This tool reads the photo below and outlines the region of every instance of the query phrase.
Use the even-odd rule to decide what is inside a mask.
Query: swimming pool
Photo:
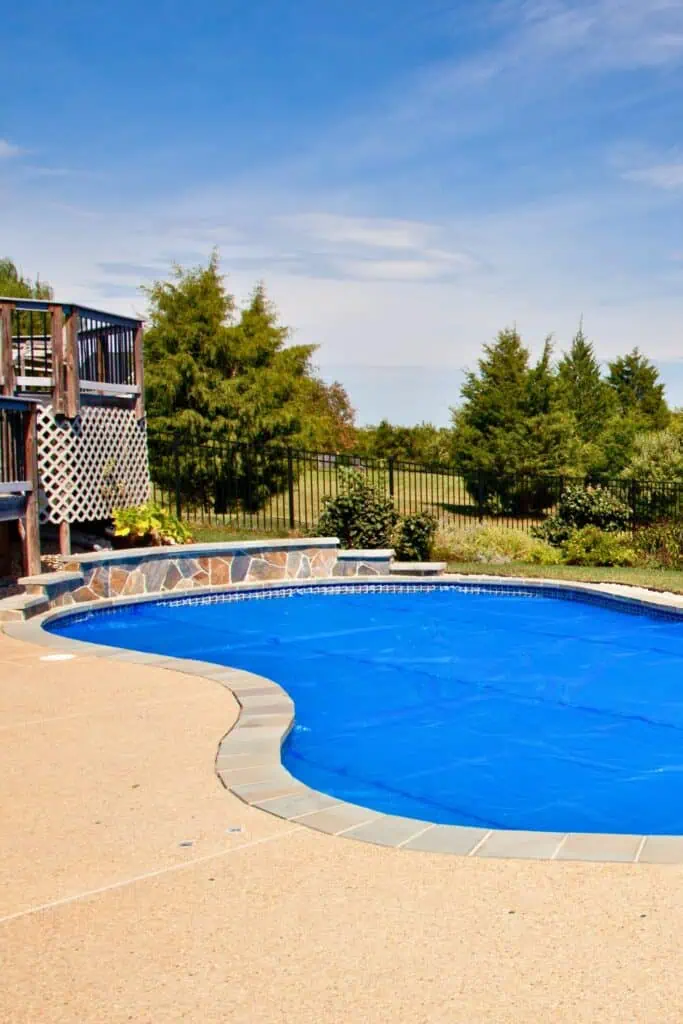
[[[283,762],[292,774],[312,788],[378,811],[431,822],[495,829],[664,835],[683,833],[683,619],[672,612],[645,609],[571,591],[503,586],[377,584],[276,589],[152,601],[72,615],[47,624],[47,630],[75,639],[243,668],[278,682],[295,701],[296,721],[282,751]]]

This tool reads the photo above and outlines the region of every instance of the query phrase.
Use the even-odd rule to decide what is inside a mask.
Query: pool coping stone
[[[276,682],[254,673],[210,662],[196,661],[78,641],[47,633],[46,623],[114,606],[174,600],[172,596],[158,593],[99,600],[50,610],[26,621],[2,623],[3,632],[16,639],[83,657],[103,657],[206,678],[229,689],[240,707],[238,719],[218,744],[214,770],[223,787],[251,807],[328,835],[419,853],[458,855],[467,857],[662,865],[683,865],[683,836],[564,833],[478,828],[402,818],[344,801],[310,788],[290,774],[281,762],[281,749],[294,723],[294,701]],[[669,610],[683,616],[683,596],[624,585],[482,575],[448,574],[427,582],[423,576],[388,576],[372,576],[372,584],[435,586],[488,584],[513,589],[561,590],[604,595],[610,603]],[[257,590],[368,587],[368,578],[340,578],[254,582],[217,586],[187,595],[193,598]],[[257,548],[263,542],[246,542]]]

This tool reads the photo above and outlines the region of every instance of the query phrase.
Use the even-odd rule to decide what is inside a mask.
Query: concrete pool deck
[[[618,864],[464,858],[344,841],[251,808],[223,789],[214,772],[215,749],[239,711],[229,691],[204,677],[81,654],[67,661],[43,660],[53,652],[0,634],[2,838],[0,917],[3,983],[0,993],[0,1020],[14,1024],[179,1021],[254,1024],[339,1024],[350,1021],[446,1024],[457,1022],[679,1022],[683,1016],[683,983],[679,966],[682,951],[683,867],[678,865]]]

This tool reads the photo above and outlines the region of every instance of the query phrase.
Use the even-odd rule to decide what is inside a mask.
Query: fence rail
[[[343,487],[345,473],[352,468],[361,471],[379,490],[391,496],[401,516],[425,509],[433,513],[441,525],[468,526],[487,523],[529,530],[555,511],[563,491],[571,484],[599,483],[630,507],[630,522],[634,528],[655,520],[680,518],[683,514],[683,485],[675,482],[616,479],[592,481],[556,476],[461,474],[452,467],[290,449],[274,445],[260,447],[211,441],[189,446],[174,435],[148,431],[153,500],[192,524],[258,531],[309,531],[316,528],[326,497],[335,497]]]

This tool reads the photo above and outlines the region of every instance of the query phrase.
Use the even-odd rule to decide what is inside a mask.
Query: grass
[[[448,571],[455,573],[554,579],[581,582],[603,583],[608,582],[636,586],[659,591],[683,593],[683,571],[660,569],[608,567],[585,567],[565,565],[545,566],[516,562],[501,564],[467,563],[449,562]]]

